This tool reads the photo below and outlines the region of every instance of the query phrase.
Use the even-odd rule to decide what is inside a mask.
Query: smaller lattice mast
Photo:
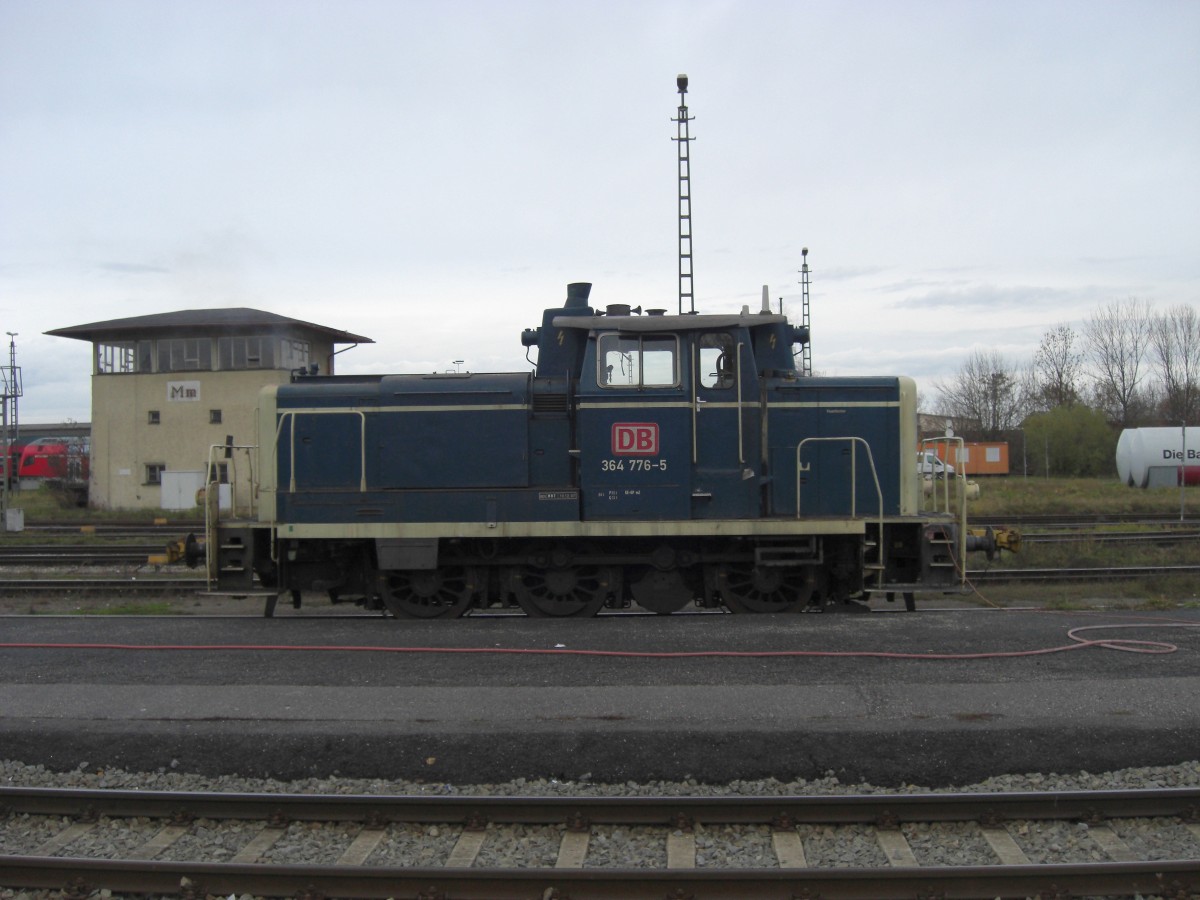
[[[807,262],[808,248],[802,247],[802,267],[800,271],[801,277],[802,297],[801,324],[807,335],[811,335],[810,306],[810,269]],[[812,376],[811,338],[803,342],[801,346],[801,374],[805,376]]]
[[[689,132],[690,119],[686,102],[688,79],[687,74],[681,74],[676,77],[680,101],[676,118],[671,121],[677,122],[677,136],[671,139],[678,143],[678,175],[679,193],[678,197],[679,231],[679,314],[683,314],[685,297],[687,301],[689,313],[695,313],[693,283],[691,210],[690,201],[690,167],[689,146],[692,139]]]

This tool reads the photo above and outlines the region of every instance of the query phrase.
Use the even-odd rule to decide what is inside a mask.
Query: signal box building
[[[255,411],[259,389],[288,382],[294,372],[333,374],[337,345],[373,343],[370,338],[247,307],[181,311],[111,320],[53,330],[46,334],[92,342],[93,347],[91,460],[88,505],[104,509],[152,508],[193,509],[196,489],[204,484],[210,444],[252,445],[257,442]],[[223,462],[213,474],[223,482],[229,477]]]

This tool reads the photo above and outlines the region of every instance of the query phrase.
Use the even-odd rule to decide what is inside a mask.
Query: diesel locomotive
[[[732,314],[684,314],[589,306],[591,285],[579,282],[520,339],[537,357],[533,371],[495,374],[459,373],[365,376],[296,373],[289,384],[265,388],[259,396],[256,445],[215,449],[218,455],[248,457],[230,515],[219,508],[220,485],[208,486],[205,552],[210,590],[240,594],[264,591],[271,614],[276,597],[289,594],[296,605],[307,591],[407,617],[457,617],[473,609],[519,609],[532,616],[588,616],[633,604],[662,615],[693,606],[741,612],[817,611],[877,591],[904,597],[911,608],[920,592],[951,592],[962,586],[969,538],[962,509],[925,510],[917,464],[916,387],[905,377],[810,377],[798,373],[793,349],[808,340],[807,329],[770,310],[764,289],[763,309]]]

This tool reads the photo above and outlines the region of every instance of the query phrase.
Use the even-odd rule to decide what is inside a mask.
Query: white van
[[[954,476],[955,472],[953,465],[943,462],[934,452],[923,452],[918,455],[918,474],[940,478],[948,476]]]

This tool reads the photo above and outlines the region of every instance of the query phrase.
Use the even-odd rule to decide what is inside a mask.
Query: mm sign
[[[613,423],[611,446],[613,455],[657,456],[659,452],[659,427],[657,423]]]

